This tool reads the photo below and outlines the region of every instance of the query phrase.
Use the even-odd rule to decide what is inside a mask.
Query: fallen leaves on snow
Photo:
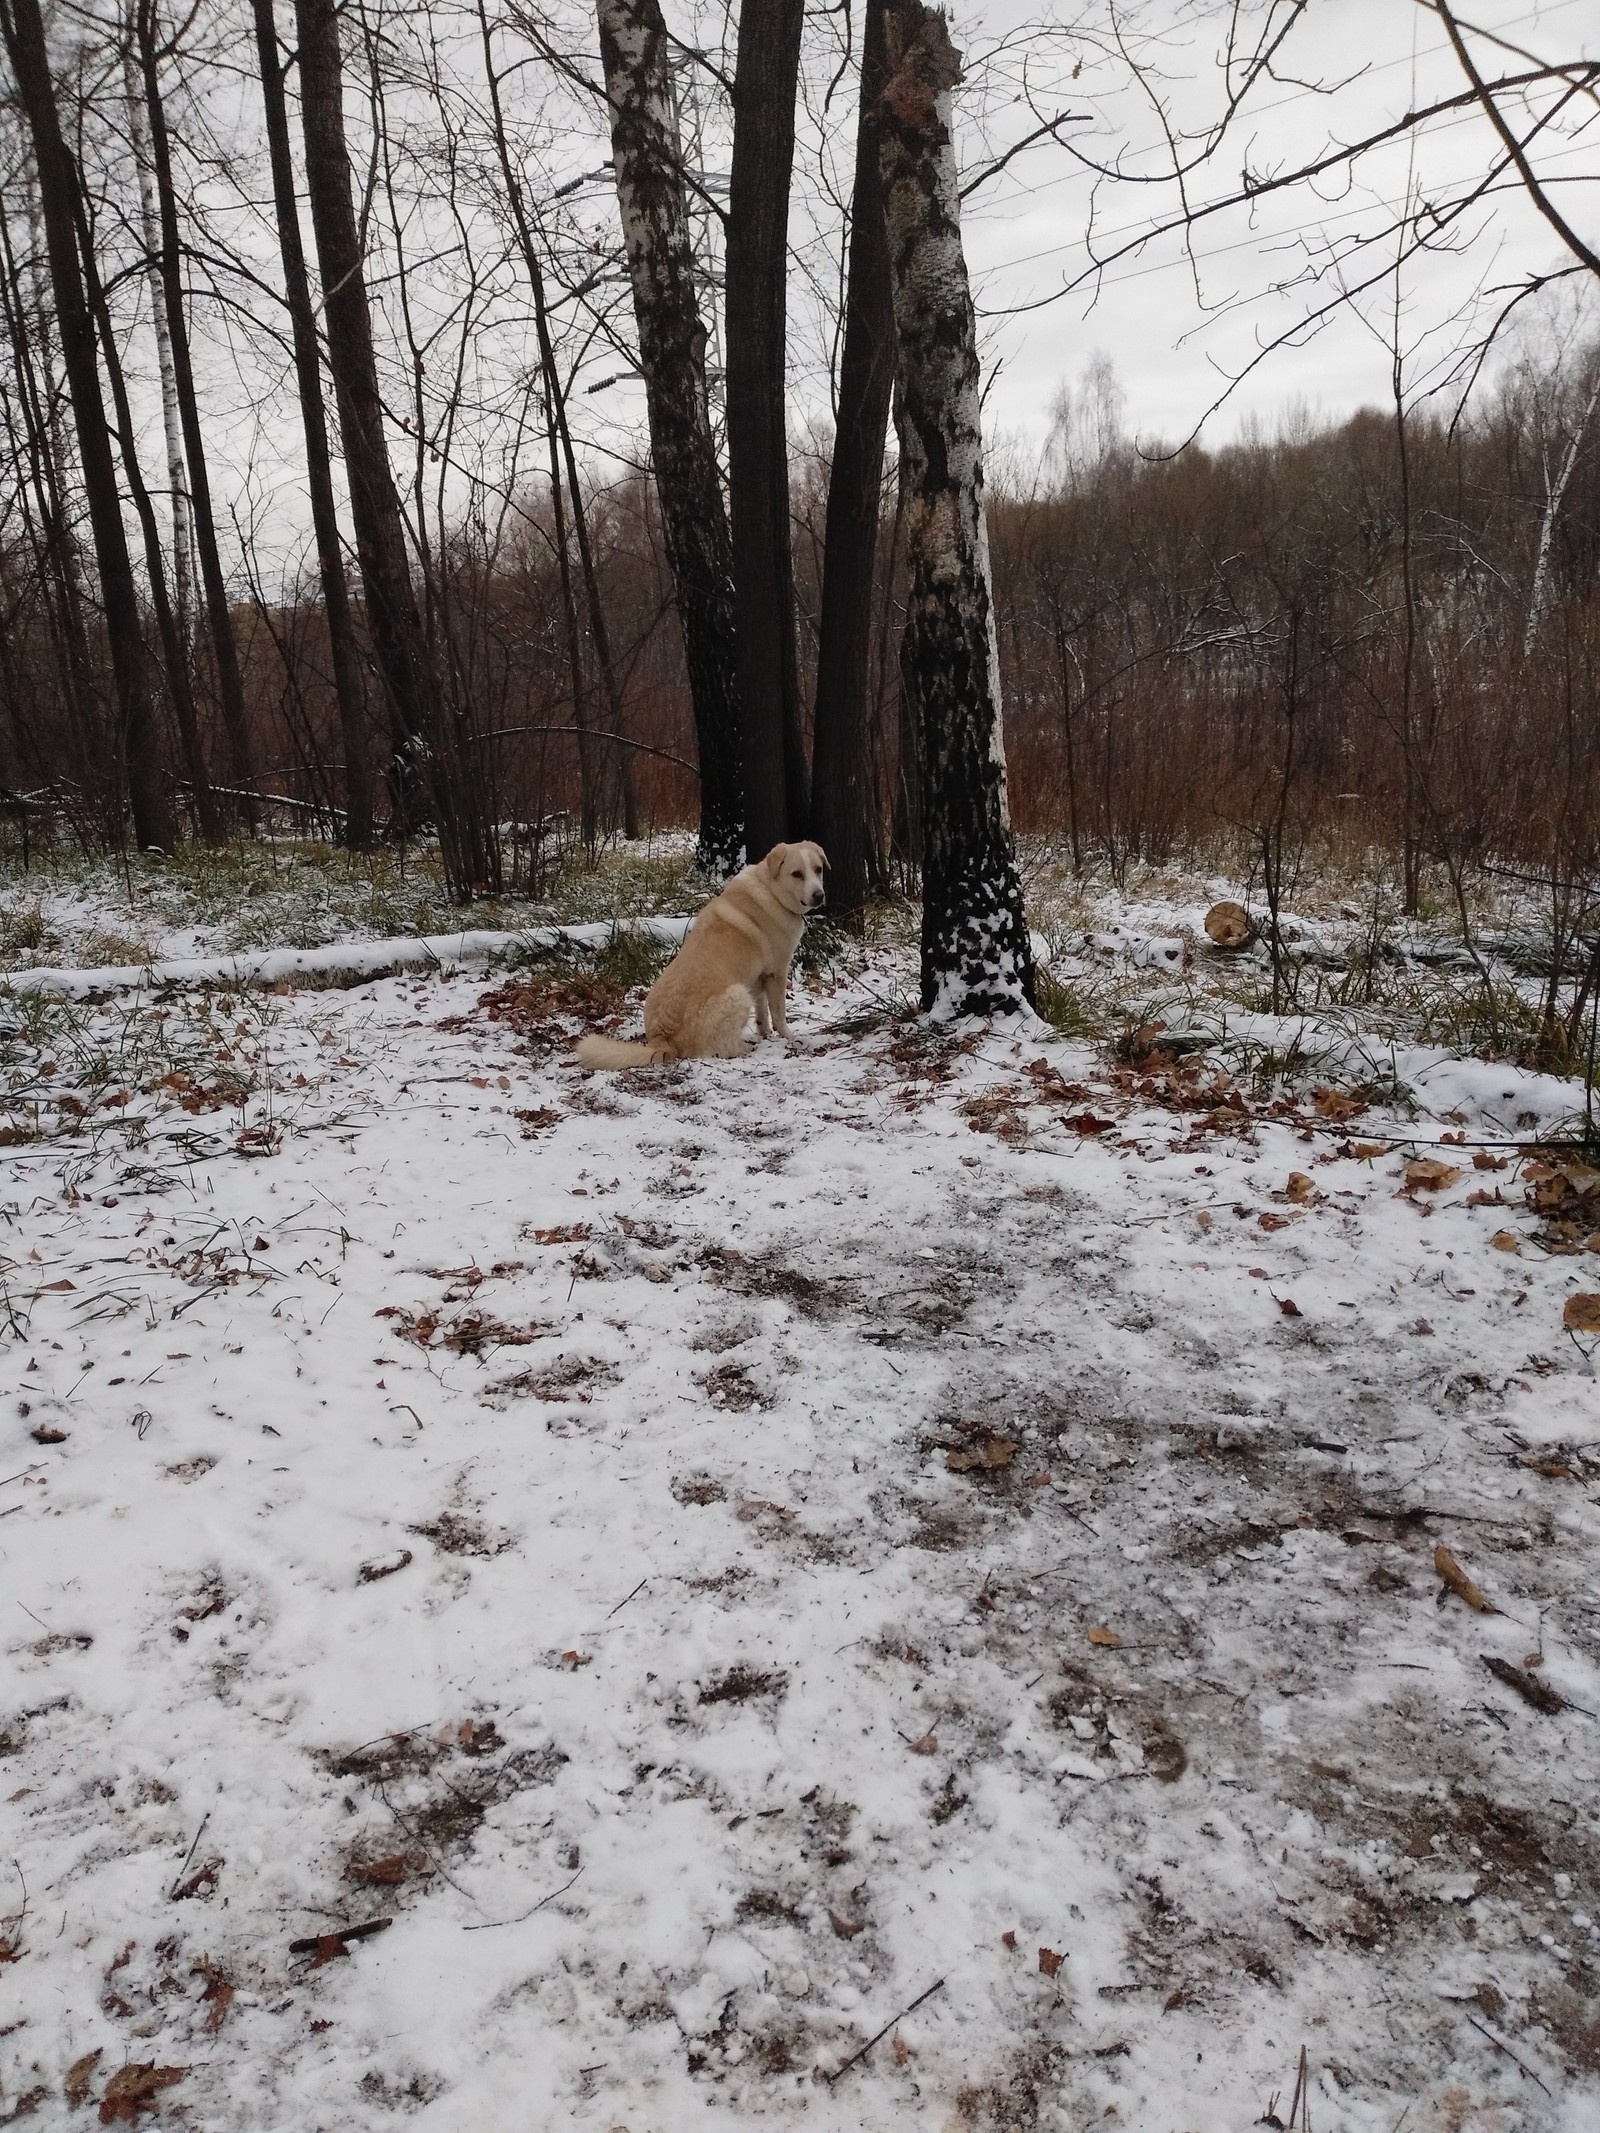
[[[1446,1587],[1478,1612],[1488,1613],[1500,1612],[1487,1599],[1478,1586],[1463,1569],[1450,1549],[1442,1542],[1435,1547],[1434,1558],[1435,1569]]]

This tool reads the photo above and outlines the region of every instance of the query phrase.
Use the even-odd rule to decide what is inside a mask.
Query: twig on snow
[[[830,2084],[835,2083],[858,2063],[902,2020],[942,1988],[946,1981],[942,1976],[895,2016],[834,2071],[823,2076]]]
[[[181,1886],[187,1870],[210,1818],[210,1810],[206,1811],[176,1876],[169,1894],[169,1900],[176,1900],[176,1891]]]
[[[526,1912],[514,1918],[496,1921],[483,1921],[465,1926],[464,1931],[487,1930],[525,1921],[569,1889],[581,1875],[584,1869],[581,1865],[568,1881],[549,1893]]]
[[[1470,2014],[1465,2016],[1470,2025],[1486,2039],[1498,2053],[1502,2053],[1510,2059],[1526,2077],[1534,2081],[1547,2097],[1552,2093],[1539,2075],[1520,2058],[1512,2048]]]

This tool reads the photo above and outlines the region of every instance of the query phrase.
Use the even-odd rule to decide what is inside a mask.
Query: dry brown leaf
[[[1355,1117],[1368,1107],[1363,1100],[1345,1092],[1320,1086],[1313,1093],[1312,1103],[1314,1112],[1321,1118],[1338,1123],[1343,1123]]]
[[[891,2039],[893,2052],[897,2065],[905,2067],[911,2055],[910,2050],[897,2030]]]
[[[1274,1232],[1288,1227],[1290,1218],[1264,1210],[1258,1217],[1258,1224],[1265,1231]]]
[[[1357,1160],[1370,1161],[1385,1155],[1388,1151],[1388,1144],[1368,1141],[1355,1142],[1351,1149],[1352,1156]]]
[[[1122,1640],[1116,1633],[1103,1626],[1091,1626],[1087,1633],[1088,1641],[1094,1645],[1106,1648],[1119,1648]]]
[[[91,2084],[104,2047],[94,2049],[73,2062],[67,2071],[64,2082],[65,2100],[74,2107],[79,2107],[91,2100]]]
[[[1040,1972],[1053,1980],[1058,1975],[1064,1960],[1064,1954],[1042,1945],[1038,1951],[1038,1963]]]
[[[1485,1206],[1501,1206],[1505,1204],[1503,1193],[1498,1187],[1491,1191],[1479,1188],[1467,1194],[1465,1205],[1470,1208]]]
[[[1600,1334],[1600,1294],[1577,1292],[1566,1298],[1563,1310],[1563,1326],[1567,1331],[1577,1333]]]
[[[924,1756],[930,1756],[937,1753],[939,1744],[936,1733],[930,1729],[923,1737],[908,1743],[912,1753]]]
[[[978,1446],[968,1450],[952,1449],[946,1452],[947,1469],[956,1472],[967,1472],[977,1470],[998,1470],[1010,1466],[1018,1446],[1012,1441],[996,1437],[982,1439]]]
[[[1002,1943],[1008,1950],[1015,1952],[1017,1945],[1017,1936],[1015,1930],[1007,1930],[1001,1934]]]
[[[1437,1158],[1417,1157],[1407,1162],[1404,1169],[1406,1191],[1438,1191],[1446,1189],[1458,1182],[1464,1174],[1461,1168],[1449,1164]]]
[[[1492,1248],[1505,1253],[1514,1253],[1518,1251],[1520,1240],[1514,1232],[1503,1229],[1493,1234],[1490,1240]]]
[[[155,2100],[160,2092],[175,2085],[186,2076],[188,2068],[137,2063],[124,2066],[112,2075],[99,2108],[99,2119],[102,2124],[133,2123],[141,2109],[155,2109]]]
[[[1301,1171],[1292,1171],[1288,1177],[1286,1187],[1287,1196],[1292,1202],[1305,1203],[1316,1197],[1316,1187],[1314,1181],[1308,1174]]]
[[[1498,1156],[1485,1149],[1480,1148],[1473,1153],[1473,1166],[1480,1171],[1503,1171],[1507,1166],[1507,1158]]]
[[[206,2008],[205,2027],[213,2034],[220,2030],[235,1995],[235,1986],[223,1973],[203,1964],[197,1964],[195,1969],[208,1980],[202,1996],[202,2003]]]
[[[1298,1306],[1292,1299],[1286,1298],[1276,1299],[1281,1314],[1290,1318],[1299,1318],[1303,1316]]]
[[[1203,1231],[1209,1231],[1213,1226],[1213,1214],[1208,1210],[1199,1210],[1196,1215],[1197,1226]]]
[[[400,1884],[406,1877],[410,1862],[407,1854],[403,1852],[374,1860],[352,1860],[345,1868],[345,1878],[377,1886],[392,1886]]]
[[[1435,1568],[1443,1583],[1476,1611],[1491,1614],[1500,1612],[1486,1598],[1480,1589],[1462,1568],[1450,1549],[1442,1542],[1436,1545],[1434,1556]]]

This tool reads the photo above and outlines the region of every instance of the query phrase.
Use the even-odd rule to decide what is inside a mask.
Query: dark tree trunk
[[[830,855],[829,908],[837,916],[858,912],[868,887],[868,723],[873,599],[881,504],[883,458],[895,363],[893,308],[880,162],[877,106],[886,83],[886,0],[866,0],[839,408],[827,503],[813,742],[811,832]]]
[[[224,826],[211,785],[191,683],[187,641],[169,594],[156,511],[138,461],[132,414],[113,323],[98,274],[86,205],[80,193],[75,209],[87,298],[100,335],[102,361],[112,395],[124,475],[141,529],[150,594],[167,669],[168,692],[176,719],[196,817],[203,838],[212,845],[223,841]]]
[[[141,634],[137,594],[122,516],[115,465],[96,358],[95,325],[84,293],[74,217],[79,176],[60,127],[38,0],[0,0],[0,27],[33,143],[53,294],[95,551],[117,700],[119,752],[128,789],[136,841],[141,848],[171,850],[174,828],[163,779],[158,732]]]
[[[5,218],[0,215],[0,305],[3,309],[26,438],[29,476],[38,523],[39,573],[59,665],[79,772],[88,787],[103,769],[93,668],[79,591],[77,563],[46,411],[48,380],[41,380],[28,333],[25,300]]]
[[[337,0],[296,0],[308,194],[320,268],[330,367],[334,377],[356,540],[373,646],[394,715],[396,801],[403,817],[412,793],[420,793],[434,815],[448,887],[462,901],[490,879],[492,865],[487,837],[459,766],[453,735],[446,728],[410,576],[403,521],[387,446],[344,125],[342,60]]]
[[[355,641],[332,478],[328,431],[315,320],[298,215],[281,57],[276,31],[273,0],[252,0],[278,234],[293,341],[297,384],[306,449],[309,494],[345,763],[345,841],[351,849],[369,849],[373,839],[373,795],[362,664]]]
[[[658,0],[597,0],[600,46],[609,105],[619,209],[630,272],[664,542],[673,578],[697,733],[701,797],[698,864],[715,879],[735,872],[745,859],[746,822],[731,542],[710,420],[705,368],[706,331],[698,308],[667,35]]]
[[[729,475],[748,834],[753,854],[802,833],[810,811],[796,659],[785,392],[787,232],[803,0],[741,0],[733,99],[734,123],[727,232],[725,312]]]
[[[196,543],[223,726],[227,736],[233,781],[246,798],[240,803],[247,823],[255,826],[254,771],[236,637],[226,583],[221,566],[183,302],[182,262],[170,146],[158,74],[154,0],[141,0],[137,10],[137,43],[150,131],[151,158],[159,208],[161,243],[160,278],[170,338]]]
[[[564,592],[570,604],[569,568],[560,523],[561,501],[559,476],[555,467],[555,440],[559,438],[591,625],[612,734],[617,737],[616,755],[626,837],[638,836],[638,817],[630,750],[626,747],[626,709],[611,650],[559,368],[549,328],[543,271],[521,184],[513,164],[505,122],[485,0],[478,0],[478,14],[498,157],[534,301],[535,320],[551,433],[552,483]],[[584,738],[579,741],[584,773],[585,843],[593,844],[590,764]],[[573,656],[575,714],[582,694],[579,659]]]
[[[888,25],[889,81],[881,103],[883,173],[901,382],[897,419],[906,490],[906,539],[911,584],[900,661],[907,698],[917,712],[923,765],[922,1005],[937,1016],[1012,1012],[1032,1002],[1033,964],[1008,816],[994,607],[983,505],[979,376],[974,315],[960,235],[958,181],[950,122],[951,94],[961,74],[943,14],[914,0],[891,0]]]

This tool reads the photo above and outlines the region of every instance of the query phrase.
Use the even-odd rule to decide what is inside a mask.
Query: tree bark
[[[888,25],[889,80],[881,103],[882,163],[901,383],[897,420],[906,487],[906,539],[911,584],[901,655],[902,677],[919,724],[923,769],[922,1006],[935,1017],[1014,1012],[1033,1001],[1033,964],[1008,814],[995,621],[983,497],[979,376],[974,313],[960,235],[958,178],[951,127],[951,97],[961,72],[943,14],[914,0],[891,0]]]
[[[155,0],[137,0],[137,33],[160,225],[160,283],[178,411],[189,478],[189,500],[223,727],[227,737],[233,779],[240,792],[253,795],[254,771],[242,677],[230,600],[221,564],[184,309],[181,247],[169,138],[157,67]],[[246,823],[253,829],[256,811],[253,796],[240,803]]]
[[[488,842],[459,772],[452,736],[446,731],[410,576],[403,522],[385,436],[368,297],[353,201],[343,113],[343,71],[337,0],[295,0],[308,192],[322,284],[325,321],[371,638],[394,715],[396,812],[405,817],[411,795],[420,792],[434,813],[448,887],[459,900],[466,900],[492,873]]]
[[[48,61],[39,0],[0,0],[0,26],[33,144],[53,294],[106,621],[117,705],[119,752],[129,794],[135,838],[141,848],[172,849],[173,823],[163,779],[158,733],[140,627],[140,618],[96,356],[96,337],[80,271],[74,209],[79,176],[61,128]]]
[[[846,916],[860,910],[868,889],[868,721],[873,597],[882,495],[883,460],[895,364],[894,321],[879,149],[878,104],[886,84],[886,0],[866,0],[838,417],[827,502],[813,742],[811,833],[830,855],[829,912]]]
[[[148,124],[136,50],[137,30],[131,18],[123,27],[122,57],[125,98],[139,194],[141,233],[144,241],[152,299],[152,326],[156,347],[168,475],[172,562],[172,594],[178,625],[187,643],[193,622],[192,562],[193,543],[177,384],[163,281],[161,218],[156,199]]]
[[[565,597],[570,576],[562,530],[560,483],[555,467],[555,439],[559,437],[594,643],[613,735],[626,736],[626,709],[610,643],[561,378],[549,326],[543,271],[521,184],[514,167],[505,122],[485,0],[478,0],[478,16],[497,152],[534,301],[535,321],[548,413],[551,424],[552,490]],[[638,837],[637,806],[630,752],[619,740],[616,755],[626,838]],[[593,846],[591,782],[585,737],[578,741],[584,776],[585,844]],[[573,654],[574,709],[576,715],[581,689],[579,658]]]
[[[316,326],[298,213],[284,85],[284,69],[277,37],[273,0],[252,0],[280,254],[292,331],[297,387],[305,439],[309,496],[345,764],[345,843],[352,849],[368,849],[373,842],[374,806],[362,664],[355,641],[332,478],[331,457]]]
[[[223,842],[224,828],[208,770],[193,693],[188,644],[170,599],[155,508],[138,461],[132,413],[113,322],[98,273],[85,199],[81,192],[74,204],[88,305],[99,330],[102,362],[111,392],[123,471],[141,529],[149,588],[167,669],[168,693],[177,722],[195,813],[202,837],[211,845]]]
[[[663,535],[674,585],[697,733],[701,796],[698,864],[716,880],[739,870],[746,852],[746,817],[731,541],[710,419],[705,367],[706,332],[696,298],[677,114],[660,0],[597,0],[600,47],[610,111],[614,171],[631,281]]]
[[[785,403],[787,232],[803,0],[741,0],[733,99],[734,123],[727,232],[725,320],[729,478],[748,834],[753,853],[802,834],[810,809],[797,673]]]

